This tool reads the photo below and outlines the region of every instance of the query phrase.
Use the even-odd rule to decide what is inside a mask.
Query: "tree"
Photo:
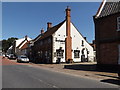
[[[3,40],[2,41],[2,51],[6,53],[8,49],[12,44],[13,46],[13,42],[19,38],[11,37],[10,39],[9,37],[6,41],[5,39]]]

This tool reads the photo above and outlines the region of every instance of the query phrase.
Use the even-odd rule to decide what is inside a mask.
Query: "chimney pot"
[[[52,27],[52,23],[50,22],[48,22],[47,25],[47,30],[48,30]]]
[[[42,27],[41,32],[41,34],[44,34],[44,29]]]
[[[66,18],[69,17],[70,17],[70,12],[71,10],[69,6],[67,6],[66,11]]]
[[[26,34],[25,39],[26,41],[28,36]]]
[[[85,40],[88,40],[86,39],[88,38],[84,37]]]

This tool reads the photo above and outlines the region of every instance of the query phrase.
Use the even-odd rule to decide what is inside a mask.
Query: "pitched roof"
[[[65,21],[66,20],[63,21],[57,25],[55,26],[54,26],[48,30],[43,34],[39,40],[46,38],[50,36],[54,33],[62,26]]]
[[[25,49],[28,48],[28,43],[29,45],[30,41],[27,41],[21,48],[21,49]]]
[[[31,40],[31,39],[27,37],[27,40],[26,38],[19,40],[19,45],[18,44],[17,48],[21,48],[25,43]],[[16,44],[17,42],[18,40],[16,40]]]
[[[18,47],[21,43],[22,42],[26,39],[24,38],[26,37],[22,38],[14,41],[16,41],[16,46],[14,47]],[[32,39],[28,37],[27,38],[28,41]]]
[[[96,15],[96,18],[99,18],[111,15],[117,13],[119,13],[120,11],[120,0],[119,0],[116,2],[106,2],[106,0],[104,0],[101,5]]]
[[[42,34],[40,34],[33,40],[31,41],[36,42],[40,37],[41,39]]]
[[[17,47],[18,49],[26,40],[25,40],[21,42]],[[29,40],[27,40],[27,41],[28,41]]]

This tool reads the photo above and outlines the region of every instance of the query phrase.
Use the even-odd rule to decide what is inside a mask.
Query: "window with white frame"
[[[117,17],[117,31],[120,31],[120,17]]]

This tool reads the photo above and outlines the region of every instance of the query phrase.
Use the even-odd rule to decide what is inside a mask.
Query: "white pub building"
[[[40,38],[34,43],[33,52],[34,60],[38,62],[49,63],[72,62],[90,62],[94,61],[94,57],[95,57],[94,53],[93,48],[86,40],[82,35],[77,29],[71,21],[71,17],[70,15],[71,9],[68,7],[67,6],[66,12],[66,16],[65,20],[57,25],[52,27],[52,23],[47,23],[47,28],[48,26],[46,33],[42,28]]]

